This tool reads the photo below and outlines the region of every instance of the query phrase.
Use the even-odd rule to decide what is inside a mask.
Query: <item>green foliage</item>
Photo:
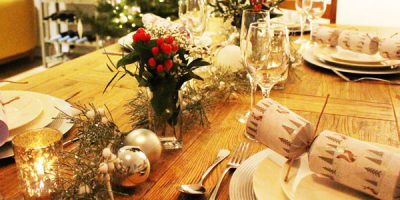
[[[209,5],[214,8],[214,13],[215,13],[223,17],[225,21],[230,18],[234,19],[232,21],[232,25],[238,28],[242,27],[241,26],[242,12],[247,9],[253,9],[255,5],[248,4],[248,1],[244,0],[217,0],[215,4],[211,4],[211,2]],[[284,1],[285,0],[272,0],[262,4],[262,9],[271,11]],[[270,18],[281,16],[280,14],[275,14],[277,13],[270,12]]]
[[[157,46],[156,39],[148,41],[140,41],[131,43],[133,51],[121,58],[115,66],[111,61],[114,69],[108,66],[110,70],[116,72],[114,76],[107,85],[105,91],[114,82],[120,80],[122,76],[128,75],[135,77],[140,87],[148,87],[152,94],[150,101],[152,107],[157,117],[165,118],[169,124],[174,125],[177,123],[177,118],[181,108],[177,102],[179,99],[178,92],[182,87],[184,83],[192,79],[203,80],[200,76],[196,75],[193,71],[199,67],[209,65],[209,63],[200,58],[193,59],[190,63],[189,58],[189,52],[181,47],[174,53],[168,54],[160,53],[156,56],[154,58],[162,61],[166,59],[173,58],[173,66],[169,71],[158,72],[155,67],[148,66],[148,61],[153,55],[151,51],[152,48]],[[135,63],[135,74],[128,70],[126,66]],[[117,79],[118,75],[121,77]]]

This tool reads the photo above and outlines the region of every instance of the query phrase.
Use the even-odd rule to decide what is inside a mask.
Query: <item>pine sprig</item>
[[[63,118],[73,121],[78,131],[77,136],[79,143],[76,147],[69,151],[63,151],[60,160],[59,158],[60,169],[59,184],[54,199],[108,199],[107,190],[105,185],[97,179],[98,175],[98,166],[102,161],[102,150],[111,144],[114,151],[120,147],[122,143],[123,134],[118,129],[109,113],[105,115],[106,109],[97,109],[92,103],[87,106],[77,106],[80,114],[73,116],[65,115]]]

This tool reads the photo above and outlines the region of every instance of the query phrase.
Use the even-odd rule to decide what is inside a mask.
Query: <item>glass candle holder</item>
[[[30,130],[16,136],[12,141],[15,157],[16,164],[19,176],[19,187],[25,199],[50,199],[58,184],[58,174],[59,170],[58,163],[58,158],[62,150],[62,134],[56,130],[48,128]]]

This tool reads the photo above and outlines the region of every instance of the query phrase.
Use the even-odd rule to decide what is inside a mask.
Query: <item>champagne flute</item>
[[[286,78],[287,78],[290,55],[290,47],[287,27],[282,24],[272,24],[267,28],[256,23],[250,25],[247,39],[247,43],[245,51],[245,63],[252,77],[260,87],[264,98],[269,98],[270,92],[273,86],[278,82]]]
[[[246,44],[247,33],[251,23],[257,22],[261,22],[266,23],[267,26],[270,22],[270,18],[269,11],[264,10],[256,11],[252,10],[254,9],[243,10],[242,17],[240,35],[240,42],[241,56],[243,60],[244,58],[244,52]],[[248,78],[250,82],[250,109],[252,108],[255,103],[255,95],[257,87],[256,83],[254,81],[248,73]],[[250,110],[238,114],[237,117],[238,121],[242,123],[246,123],[248,118],[250,114]]]
[[[302,7],[307,16],[310,21],[310,37],[312,40],[313,36],[313,22],[314,22],[320,18],[321,18],[324,13],[325,13],[327,5],[327,0],[302,0]]]
[[[303,0],[295,0],[295,6],[296,10],[298,13],[300,17],[300,38],[298,38],[295,42],[299,44],[303,44],[306,41],[303,36],[305,24],[306,22],[306,14],[303,8]]]

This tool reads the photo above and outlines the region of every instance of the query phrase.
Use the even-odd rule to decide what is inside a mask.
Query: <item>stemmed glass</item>
[[[269,11],[263,10],[259,11],[255,11],[251,9],[243,10],[242,17],[240,35],[240,43],[241,55],[244,60],[244,55],[246,44],[247,33],[251,23],[257,22],[261,22],[267,24],[265,25],[269,25],[270,19]],[[257,87],[256,83],[254,81],[248,73],[248,77],[250,82],[250,88],[251,92],[250,97],[250,108],[252,108],[255,103],[255,95]],[[248,118],[250,114],[250,110],[246,111],[237,115],[238,121],[242,123],[246,123]]]
[[[250,25],[247,37],[247,44],[245,50],[245,63],[251,76],[260,87],[264,98],[268,98],[271,90],[274,85],[287,77],[290,55],[290,47],[287,27],[282,24],[271,24],[267,29],[265,25],[259,23],[255,23]]]
[[[295,2],[295,6],[296,10],[298,13],[300,17],[300,38],[298,38],[295,42],[299,44],[302,44],[306,42],[306,41],[303,36],[305,24],[306,24],[306,14],[303,8],[303,0],[296,0]]]
[[[194,37],[194,40],[195,44],[200,41],[200,39],[206,29],[207,19],[207,4],[205,0],[184,0],[186,11],[184,15],[185,16],[184,18],[186,22],[187,27]],[[182,8],[183,7],[183,3],[181,3]]]
[[[322,17],[322,16],[325,12],[327,7],[327,0],[302,0],[302,7],[307,16],[310,21],[310,36],[311,40],[313,36],[313,22]]]

